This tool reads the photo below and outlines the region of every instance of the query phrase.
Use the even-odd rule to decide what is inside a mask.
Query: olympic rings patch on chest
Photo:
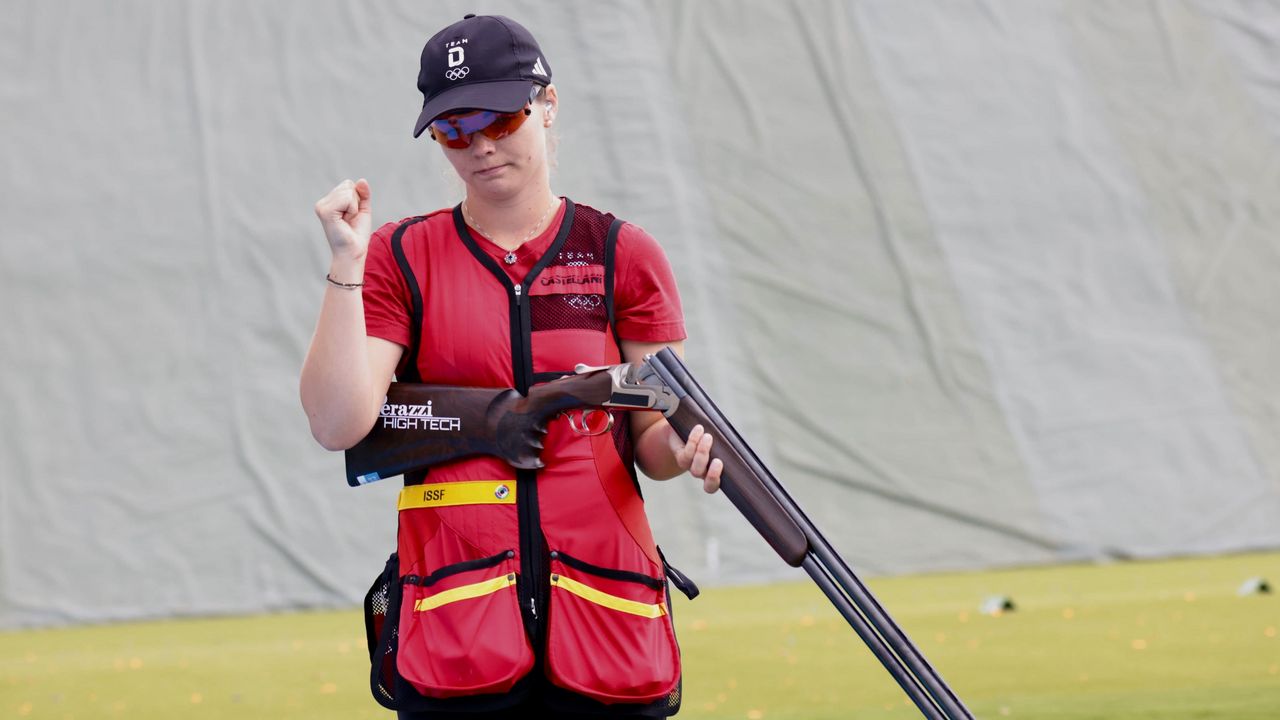
[[[594,309],[600,307],[603,301],[600,295],[570,295],[565,298],[566,302],[572,307],[579,309]]]

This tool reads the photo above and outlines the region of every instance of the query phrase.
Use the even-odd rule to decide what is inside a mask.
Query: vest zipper
[[[527,617],[526,627],[533,642],[539,642],[542,630],[538,612],[537,598],[542,592],[544,565],[542,558],[544,542],[541,532],[536,481],[533,471],[517,470],[517,495],[521,556],[521,571],[526,581],[519,586],[522,610]]]
[[[545,542],[542,532],[535,470],[517,470],[517,495],[519,507],[519,527],[521,539],[521,557],[522,571],[528,580],[525,584],[522,607],[527,613],[526,627],[535,646],[541,643],[543,625],[538,615],[538,598],[542,595],[546,572],[543,558]],[[515,383],[518,390],[526,396],[532,383],[524,359],[531,356],[531,333],[529,309],[522,305],[523,284],[513,284],[513,295],[516,331],[512,334]]]
[[[530,308],[522,305],[523,289],[522,284],[513,284],[512,289],[514,306],[511,310],[515,316],[513,323],[513,331],[511,336],[513,363],[513,375],[516,388],[522,395],[527,395],[529,389],[533,383],[531,368],[527,367],[526,359],[531,358],[531,329]]]

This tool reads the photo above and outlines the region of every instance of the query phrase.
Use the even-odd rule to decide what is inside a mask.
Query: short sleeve
[[[399,223],[391,222],[378,229],[371,238],[365,262],[363,296],[366,330],[367,336],[378,337],[409,348],[411,342],[409,292],[391,248],[391,237]]]
[[[673,271],[663,250],[656,240],[641,228],[627,223],[622,226],[617,239],[615,273],[615,317],[618,334],[622,339],[643,342],[661,342],[683,340],[686,336],[682,307]]]

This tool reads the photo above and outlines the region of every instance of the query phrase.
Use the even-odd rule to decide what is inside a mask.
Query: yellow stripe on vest
[[[558,574],[552,574],[551,579],[552,584],[593,603],[623,612],[649,618],[656,618],[666,614],[665,604],[648,604],[619,597],[599,590]]]
[[[432,483],[405,487],[399,495],[398,510],[465,505],[494,504],[514,504],[516,500],[516,485],[514,481],[462,481],[460,482]]]
[[[414,612],[420,612],[428,611],[441,606],[494,593],[516,584],[516,575],[511,573],[477,583],[462,586],[438,593],[432,596],[418,599],[414,604]]]

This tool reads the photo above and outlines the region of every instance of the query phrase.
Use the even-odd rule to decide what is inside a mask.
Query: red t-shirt
[[[654,238],[637,226],[625,222],[619,231],[615,254],[615,317],[618,334],[622,339],[643,342],[672,342],[686,339],[682,310],[674,275],[663,250]],[[363,295],[367,333],[407,347],[410,343],[410,296],[390,246],[390,238],[399,223],[391,222],[378,229],[371,239],[365,266]],[[502,260],[507,251],[491,242],[473,228],[471,233],[481,248],[493,256],[515,282],[519,284],[553,242],[564,216],[565,202],[560,207],[547,229],[517,250],[517,262],[509,266]],[[456,242],[462,242],[449,222],[448,230]]]

